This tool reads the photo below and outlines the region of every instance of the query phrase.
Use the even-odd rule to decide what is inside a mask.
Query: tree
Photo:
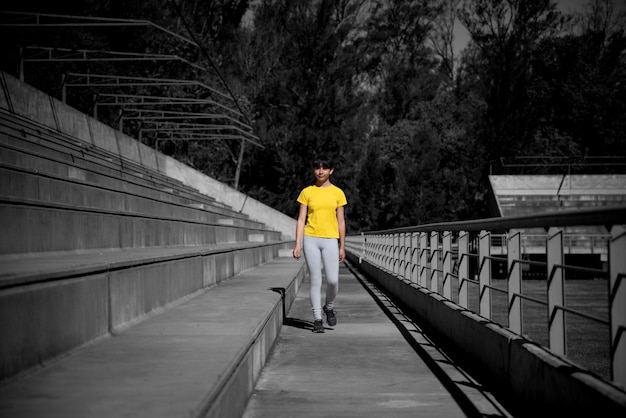
[[[322,152],[338,160],[351,153],[352,144],[359,139],[360,133],[354,131],[352,120],[359,117],[360,97],[352,88],[356,68],[351,64],[353,49],[350,42],[356,16],[365,2],[303,1],[261,2],[257,7],[248,45],[260,45],[268,39],[272,52],[261,55],[259,64],[267,76],[252,80],[253,90],[249,90],[256,110],[255,117],[259,131],[265,140],[267,150],[250,156],[249,160],[251,172],[243,177],[244,190],[254,196],[265,196],[275,205],[293,214],[294,193],[310,180],[309,161],[318,153]],[[282,175],[267,179],[269,183],[259,183],[253,166],[262,167],[266,160],[273,161],[275,167],[280,167]],[[238,65],[240,75],[249,74],[250,64]],[[246,52],[260,51],[254,47]]]
[[[455,23],[458,15],[457,10],[462,0],[442,0],[442,11],[437,17],[434,22],[433,29],[430,36],[430,43],[433,49],[440,60],[440,72],[446,75],[451,84],[455,76],[456,59],[454,47],[454,41]]]
[[[517,155],[525,144],[533,141],[538,125],[538,117],[536,104],[529,95],[529,88],[534,82],[531,64],[541,40],[554,36],[561,31],[565,19],[556,9],[556,4],[549,0],[540,0],[531,2],[522,0],[484,0],[470,1],[466,0],[463,4],[460,16],[480,54],[479,78],[482,82],[482,91],[487,107],[484,117],[483,135],[492,159]]]
[[[441,4],[420,0],[406,2],[375,2],[364,29],[364,35],[354,40],[358,53],[356,57],[359,70],[367,76],[366,80],[372,87],[371,100],[379,103],[378,111],[384,121],[391,125],[399,120],[414,117],[415,107],[420,101],[433,99],[440,84],[440,74],[436,69],[438,64],[427,44],[432,26],[439,13],[443,10]]]
[[[478,0],[454,0],[389,2],[385,0],[259,0],[250,10],[246,1],[160,1],[155,9],[154,2],[91,0],[82,2],[91,15],[150,20],[172,32],[196,37],[209,54],[157,31],[138,34],[134,28],[113,33],[75,33],[72,38],[61,32],[45,40],[146,52],[174,53],[211,71],[197,72],[191,68],[161,63],[100,67],[112,73],[196,79],[222,91],[225,80],[244,115],[252,121],[264,147],[246,147],[242,165],[234,164],[242,150],[238,142],[164,142],[162,151],[226,183],[238,177],[241,191],[285,213],[297,215],[296,193],[310,182],[309,159],[322,152],[338,162],[333,179],[348,195],[347,221],[349,231],[398,227],[428,222],[476,218],[486,215],[487,178],[491,161],[509,156],[626,154],[624,138],[625,84],[624,23],[609,11],[610,0],[594,0],[573,31],[551,0]],[[457,62],[451,47],[453,20],[457,12],[473,38]],[[142,93],[193,98],[213,98],[204,88],[141,88]],[[203,111],[217,110],[206,104]],[[48,72],[38,71],[44,81]],[[176,110],[193,110],[191,105]]]
[[[611,12],[610,1],[593,0],[588,6],[587,11],[577,19],[577,30],[565,36],[549,38],[542,41],[531,64],[536,80],[531,91],[541,117],[535,143],[526,147],[528,155],[561,155],[577,157],[613,155],[625,155],[624,137],[625,125],[621,116],[626,109],[625,94],[623,82],[626,75],[626,61],[623,57],[626,45],[623,29],[625,20],[622,14],[621,22]]]

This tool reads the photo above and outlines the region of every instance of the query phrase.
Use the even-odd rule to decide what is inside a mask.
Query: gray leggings
[[[328,309],[332,309],[338,290],[339,262],[339,248],[337,239],[312,237],[304,235],[303,240],[303,250],[310,277],[310,300],[313,313],[314,319],[322,319],[321,297],[322,279],[322,262],[326,275],[327,284],[325,304]]]

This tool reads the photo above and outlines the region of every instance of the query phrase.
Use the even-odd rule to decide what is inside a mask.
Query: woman
[[[292,257],[299,259],[303,250],[310,277],[310,298],[314,321],[313,333],[324,333],[324,328],[322,318],[322,310],[326,315],[327,323],[331,326],[337,325],[336,315],[334,311],[334,304],[338,289],[339,263],[345,259],[345,226],[344,207],[347,203],[345,195],[341,189],[330,182],[330,175],[334,172],[334,167],[331,161],[325,158],[317,158],[312,163],[312,168],[315,178],[315,184],[304,188],[300,193],[296,201],[300,203],[299,213],[296,228],[296,242]],[[327,281],[325,303],[322,308],[321,301],[322,275],[322,264],[326,275]]]

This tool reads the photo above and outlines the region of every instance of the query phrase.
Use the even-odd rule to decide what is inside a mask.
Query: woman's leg
[[[321,239],[304,235],[303,240],[303,250],[306,263],[309,271],[310,281],[310,301],[313,313],[314,320],[322,319],[321,298],[322,277],[321,254],[320,248],[318,244]]]
[[[337,239],[324,239],[322,250],[322,258],[327,281],[325,305],[327,309],[332,310],[334,306],[334,302],[338,293],[339,277],[339,249]]]

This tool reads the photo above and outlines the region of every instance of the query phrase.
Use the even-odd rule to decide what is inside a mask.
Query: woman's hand
[[[296,259],[300,259],[301,255],[301,252],[299,247],[295,247],[297,248],[294,248],[292,253],[294,258]]]

